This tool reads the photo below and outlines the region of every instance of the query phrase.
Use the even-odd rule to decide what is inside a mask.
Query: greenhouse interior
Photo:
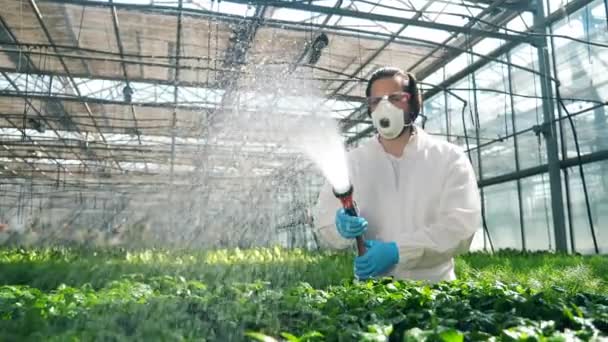
[[[608,178],[608,97],[608,0],[0,0],[0,341],[600,341],[608,339]],[[316,211],[323,189],[347,171],[347,157],[391,140],[382,137],[382,110],[372,114],[369,90],[376,71],[390,66],[417,79],[405,106],[419,95],[422,101],[415,126],[426,134],[408,135],[407,148],[424,138],[461,156],[470,171],[473,196],[462,185],[440,194],[457,172],[437,171],[428,163],[421,179],[403,179],[411,188],[398,187],[397,202],[374,204],[394,208],[381,214],[367,211],[375,197],[387,176],[378,165],[357,165],[378,178],[355,184],[350,203],[334,191],[328,233],[321,235]],[[402,217],[441,216],[442,224],[424,223],[425,228],[373,227]],[[397,242],[364,234],[364,229],[401,232]],[[409,212],[436,195],[443,199],[420,215]],[[346,248],[327,248],[326,236],[342,237]],[[463,219],[471,197],[479,220]],[[416,162],[406,154],[400,165],[406,169]],[[360,229],[357,237],[345,235],[344,229]],[[450,198],[455,211],[440,210]],[[369,265],[372,276],[360,276]]]

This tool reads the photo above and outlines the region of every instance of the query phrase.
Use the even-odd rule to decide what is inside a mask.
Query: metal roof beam
[[[123,45],[121,37],[118,16],[115,5],[113,7],[113,0],[109,0],[110,4],[112,5],[111,10],[114,30],[116,42],[119,50],[120,58],[124,60],[125,58]],[[124,79],[126,86],[123,90],[123,94],[125,98],[125,102],[130,102],[132,91],[130,84],[127,68],[125,63],[121,61],[121,67],[123,71]],[[141,144],[141,140],[140,135],[137,128],[137,119],[134,107],[130,105],[131,111],[135,124],[136,133],[138,138],[139,143]]]
[[[19,91],[0,90],[0,97],[14,97],[28,99],[46,100],[52,98],[61,101],[79,101],[78,97],[63,95],[48,95],[40,93],[28,93],[27,95]],[[122,101],[109,100],[89,97],[83,98],[89,103],[107,105],[128,105]],[[197,105],[199,106],[191,105],[185,105],[183,104],[176,106],[183,110],[195,111],[197,112],[214,110],[211,108],[206,107],[217,104],[210,103],[206,104],[207,106]],[[170,109],[175,107],[172,103],[151,103],[147,102],[145,103],[134,103],[134,105],[143,107],[164,108]],[[348,97],[348,101],[355,101],[356,97]],[[200,105],[204,103],[196,103]],[[88,114],[85,118],[89,118]],[[245,108],[240,110],[245,111]]]
[[[53,160],[57,166],[61,168],[65,171],[67,171],[67,170],[64,165],[60,163],[57,159],[53,157],[50,153],[45,147],[38,144],[30,137],[26,135],[24,129],[20,127],[18,127],[16,123],[15,123],[11,120],[7,118],[3,119],[7,121],[13,126],[13,127],[21,132],[25,137],[32,142],[32,146],[46,155],[48,159]],[[6,143],[4,142],[1,144],[3,145]],[[58,155],[56,152],[53,154]]]
[[[42,178],[53,180],[55,180],[55,177],[51,177],[44,172],[41,172],[39,168],[33,163],[24,158],[23,158],[19,156],[15,153],[8,147],[4,145],[1,146],[10,153],[13,156],[9,158],[13,160],[19,159],[30,168],[32,173],[38,171],[42,176]],[[6,171],[12,172],[14,174],[18,172],[16,170],[12,170],[7,168]],[[5,163],[2,163],[3,166],[6,167]],[[53,169],[53,174],[55,171],[55,169]],[[30,180],[31,178],[31,173],[30,175]],[[12,164],[7,164],[10,165]]]
[[[21,49],[17,52],[5,52],[18,69],[19,67],[27,69],[25,71],[26,74],[38,73],[39,71],[35,64],[34,64],[28,53],[21,53]],[[68,119],[62,122],[67,129],[72,129],[80,133],[79,129],[69,117],[60,102],[52,98],[47,99],[47,104],[58,110],[57,113],[63,113],[63,117]],[[16,37],[12,32],[7,24],[0,14],[0,47],[4,41],[5,42],[19,44],[19,42]],[[15,85],[3,71],[2,74],[11,84],[16,91],[20,91],[16,84]]]
[[[52,45],[55,52],[58,53],[58,51],[53,38],[45,24],[42,14],[39,9],[37,5],[35,0],[29,0],[29,4],[30,4],[36,17],[41,29],[42,29],[47,40]],[[71,74],[67,65],[62,57],[58,57],[60,63],[65,71],[68,75],[68,78],[74,90],[79,98],[83,99],[82,95],[79,88]],[[93,123],[97,126],[97,122],[92,114],[92,112],[87,102],[83,100],[82,102]],[[101,139],[105,141],[105,137],[102,132],[98,129]],[[115,163],[119,169],[121,168],[118,162],[116,160]]]
[[[28,106],[33,109],[36,114],[44,121],[47,126],[51,127],[51,128],[57,137],[57,138],[61,140],[61,137],[57,131],[50,126],[48,122],[42,113],[35,107],[31,101],[29,96],[22,93],[14,82],[8,78],[6,74],[2,72],[0,72],[3,76],[11,85],[15,90],[16,93],[22,97]],[[25,134],[24,130],[14,125],[17,129],[21,131],[22,133],[28,140],[33,141],[33,140],[29,135]],[[81,159],[80,159],[81,162],[87,170],[91,168]],[[52,98],[51,95],[44,99],[48,101],[48,100]],[[74,152],[78,159],[80,157]],[[47,153],[50,158],[50,154],[47,151]],[[9,124],[11,119],[4,119],[9,120]]]
[[[369,64],[383,52],[410,24],[404,24],[401,28],[392,34],[390,38],[385,41],[382,46],[381,46],[364,61],[350,76],[351,78],[356,76]],[[425,5],[412,19],[418,20],[423,16],[423,11],[429,7],[433,4],[434,0],[432,1],[428,1]],[[347,85],[347,82],[342,82],[331,94],[330,96],[335,96],[343,87]]]
[[[21,69],[9,68],[0,66],[0,72],[10,73],[27,74],[39,76],[66,76],[66,74],[62,72],[58,72],[43,70],[30,71]],[[214,90],[220,90],[217,84],[212,84],[184,81],[180,80],[177,84],[179,87],[186,88],[193,87],[191,88]],[[112,77],[98,76],[90,77],[89,75],[72,73],[72,76],[82,79],[82,81],[104,81],[123,82],[125,78],[119,77]],[[147,83],[146,86],[160,86],[175,85],[176,82],[165,80],[130,78],[130,83]],[[363,97],[359,96],[342,94],[338,94],[329,98],[346,101],[362,101]],[[330,82],[330,81],[351,82],[357,82],[357,80],[349,80],[337,78],[333,79],[326,78],[304,77],[295,76],[295,79],[299,79],[323,81]],[[22,54],[25,55],[29,53],[25,52]]]
[[[528,36],[521,34],[508,34],[499,32],[489,31],[439,23],[419,20],[412,18],[406,18],[373,13],[356,11],[347,9],[322,6],[310,4],[302,2],[286,1],[250,0],[224,0],[224,2],[261,5],[292,9],[325,14],[330,14],[359,19],[365,19],[374,21],[407,25],[451,32],[455,32],[493,38],[503,39],[509,41],[525,42],[531,40]]]
[[[451,61],[464,52],[456,50],[449,50],[442,58],[432,63],[417,73],[418,79],[423,79],[436,70],[446,65]],[[410,66],[410,71],[424,62],[441,48],[446,48],[448,43],[457,38],[458,34],[453,34],[435,48],[411,67]],[[471,27],[479,22],[484,16],[491,15],[499,5],[505,2],[505,0],[494,1],[494,4],[483,10],[475,19],[477,20],[472,20],[464,27]],[[498,27],[502,25],[500,24],[507,22],[517,16],[517,13],[507,12],[503,12],[492,22],[496,22]],[[476,36],[472,37],[468,36],[463,36],[464,40],[463,44],[465,49],[473,46],[483,40],[483,37]],[[451,44],[454,45],[462,45],[460,44]]]
[[[311,23],[301,27],[296,27],[298,23],[265,19],[263,24],[270,27],[287,28],[299,31],[304,31],[309,32],[311,28],[316,28],[323,27],[333,34],[360,38],[362,34],[370,34],[366,39],[383,40],[391,37],[391,35],[378,32],[373,32],[346,27],[331,26],[315,24]],[[441,44],[439,43],[421,38],[407,37],[398,36],[394,42],[395,44],[406,45],[418,44],[428,46],[436,46]],[[197,16],[197,15],[210,16],[212,12],[189,9],[184,9],[177,14],[187,14]],[[135,10],[141,10],[147,8],[145,5],[129,5],[125,7]],[[466,52],[469,50],[454,46],[447,46],[448,49],[462,52]],[[90,2],[92,6],[101,6],[105,3]],[[175,12],[175,8],[168,7],[169,13]],[[48,1],[64,3],[64,0],[48,0]],[[472,53],[481,58],[485,58],[485,55]],[[152,6],[153,9],[160,10],[158,6]],[[248,17],[241,20],[248,20],[252,18]],[[166,7],[160,6],[161,10]],[[114,4],[118,6],[122,4]],[[145,65],[149,64],[144,62]]]
[[[181,39],[183,16],[181,9],[183,8],[183,0],[179,0],[178,6],[179,12],[177,19],[175,55],[175,64],[176,66],[174,76],[174,103],[172,116],[171,139],[170,171],[170,182],[173,186],[174,176],[175,150],[176,139],[177,131],[176,133],[177,117],[177,108],[179,93],[179,88],[177,84],[179,82],[180,68]]]
[[[239,24],[230,39],[230,43],[225,52],[225,56],[223,66],[226,71],[220,73],[218,83],[220,88],[225,90],[217,110],[223,109],[227,100],[231,98],[237,86],[240,74],[230,71],[232,65],[245,65],[248,52],[260,26],[266,12],[266,6],[257,6],[252,20],[247,24]],[[213,126],[216,116],[214,111],[211,116],[208,125]]]
[[[138,125],[137,117],[135,108],[132,103],[132,95],[133,91],[130,85],[129,78],[126,65],[124,62],[121,62],[121,66],[123,71],[124,79],[126,85],[123,89],[123,94],[125,98],[125,102],[131,103],[130,106],[130,111],[134,121],[135,131],[139,143],[141,146],[141,136],[140,131]],[[114,5],[113,0],[109,0],[110,4],[112,5],[111,10],[115,35],[116,43],[118,47],[121,60],[125,58],[123,45],[120,33],[119,23],[118,16],[116,9]],[[148,167],[146,162],[145,167],[147,171]]]
[[[525,11],[532,11],[531,1],[525,0],[516,0],[512,1],[501,1],[502,3],[497,7],[509,10],[522,12]],[[490,6],[494,5],[499,1],[493,0],[468,0],[469,2],[487,5]]]
[[[343,131],[347,131],[354,126],[359,118],[366,115],[365,104],[363,103],[360,107],[353,111],[346,119],[356,119],[345,123],[345,124],[342,128]],[[453,33],[450,38],[447,39],[435,48],[428,54],[408,69],[411,71],[430,57],[438,50],[442,47],[446,47],[447,43],[452,39],[458,36],[458,33]],[[483,17],[495,10],[499,5],[505,2],[505,0],[500,0],[498,1],[493,1],[493,4],[488,7],[481,12],[479,14],[475,19],[478,19]],[[472,20],[463,27],[469,28],[476,24],[478,20]],[[455,50],[449,50],[447,54],[459,55],[463,51]],[[424,78],[424,70],[416,75],[420,79]],[[446,64],[450,61],[445,61],[442,59],[433,64],[434,66],[437,62]],[[478,41],[484,38],[481,37],[476,37],[477,42]]]
[[[238,24],[244,21],[251,21],[260,20],[253,17],[246,17],[217,12],[191,8],[184,8],[178,12],[175,8],[171,7],[155,5],[143,5],[119,3],[114,3],[114,6],[122,10],[147,13],[161,15],[177,15],[181,14],[186,17],[199,18],[207,18],[216,21],[225,23]],[[293,21],[265,18],[261,23],[265,27],[310,33],[311,29],[330,29],[332,35],[341,36],[360,39],[362,34],[368,35],[364,38],[379,41],[384,41],[391,35],[386,33],[370,30],[353,29],[347,26],[342,27],[333,25],[310,23],[305,23]],[[75,5],[106,8],[110,3],[102,2],[75,0],[45,0],[45,2],[69,5]],[[54,45],[63,49],[108,55],[112,55],[111,52],[73,46],[59,45]],[[126,60],[125,63],[132,64],[139,64],[147,66],[157,66],[171,68],[171,64]],[[117,62],[121,60],[105,57],[86,57],[82,56],[81,58],[85,59]],[[49,47],[47,44],[27,43],[23,43],[23,45],[34,48]],[[141,59],[142,58],[152,58],[169,57],[167,56],[142,56],[129,54],[128,57]],[[436,45],[436,42],[428,41],[429,44],[421,44],[414,41],[408,41],[407,45]],[[205,67],[189,67],[190,70],[214,70],[216,69]],[[200,59],[196,56],[181,56],[182,60],[187,58],[192,59]],[[395,41],[404,45],[403,39],[408,37],[400,37],[402,41]],[[78,58],[81,56],[75,55],[70,55],[71,58]],[[223,62],[223,59],[217,59],[218,62]]]

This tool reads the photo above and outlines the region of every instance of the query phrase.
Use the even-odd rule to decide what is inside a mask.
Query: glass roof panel
[[[114,0],[113,2],[117,3],[136,4],[145,5],[154,4],[158,1],[150,0]],[[100,2],[108,2],[108,0],[97,0]],[[164,4],[165,4],[165,2],[161,3]]]
[[[346,101],[341,101],[332,99],[327,101],[326,106],[331,109],[331,114],[333,118],[340,119],[347,117],[351,113],[362,104],[358,102]]]
[[[601,2],[600,4],[599,0],[592,9],[591,7],[591,15],[595,18],[602,20],[603,18],[604,22],[607,18],[607,13],[605,8]]]
[[[486,55],[490,52],[502,46],[505,42],[504,40],[492,38],[487,38],[482,40],[478,43],[473,46],[473,52],[478,53],[476,54]],[[472,55],[473,61],[476,61],[483,57]]]
[[[183,0],[183,8],[200,9],[214,11],[221,13],[242,16],[251,16],[255,11],[255,6],[250,6],[250,5],[227,2],[218,2],[210,0]],[[178,7],[179,3],[179,0],[165,0],[161,1],[155,0],[114,0],[115,3],[120,4],[147,5],[170,7]],[[87,0],[85,1],[107,3],[110,0]]]
[[[304,11],[300,10],[285,8],[275,8],[272,12],[271,18],[273,19],[280,20],[296,22],[312,22],[319,23],[324,21],[326,17],[325,15],[321,15],[316,13],[312,13],[308,11]]]
[[[370,0],[356,0],[348,2],[343,2],[341,8],[382,15],[405,18],[411,18],[416,15],[416,11],[428,6],[429,2],[425,0],[387,0],[382,2]],[[426,10],[423,20],[458,26],[462,26],[469,21],[468,17],[477,15],[486,5],[476,3],[443,1],[435,0]],[[230,2],[218,2],[210,0],[187,0],[182,4],[186,8],[202,9],[226,14],[242,16],[252,16],[255,12],[255,6]],[[394,32],[400,28],[402,24],[394,23],[378,23],[373,21],[352,17],[344,18],[333,16],[329,23],[331,25],[338,24],[345,27],[351,27],[370,30],[381,30],[385,32]],[[326,19],[326,15],[291,9],[280,8],[273,10],[271,18],[275,19],[296,22],[311,22],[321,23]],[[409,30],[420,30],[404,32],[403,36],[426,37],[433,41],[441,41],[450,34],[446,32],[422,28],[410,27]],[[149,0],[115,0],[116,3],[142,5],[153,5],[169,7],[177,7],[180,0],[165,0],[161,1]],[[314,1],[314,5],[331,8],[340,2],[334,0]],[[93,2],[108,2],[108,0],[86,0]]]
[[[387,23],[378,23],[374,21],[370,20],[350,17],[333,17],[330,21],[331,24],[341,27],[357,29],[366,31],[370,31],[370,33],[376,32],[380,30],[385,33],[388,32],[390,33],[398,28],[402,25]]]
[[[252,16],[255,12],[255,7],[241,4],[230,3],[226,2],[219,2],[215,5],[214,9],[219,12],[222,13],[237,15],[244,16]]]
[[[524,32],[533,25],[533,17],[531,13],[527,12],[526,12],[519,15],[507,23],[506,27],[510,30],[512,30],[520,32]]]
[[[439,30],[421,27],[412,26],[408,26],[399,36],[406,37],[410,37],[423,39],[431,42],[440,43],[452,35],[450,32]]]
[[[447,4],[443,2],[435,2],[427,9],[428,15],[423,16],[424,20],[429,21],[452,25],[463,26],[470,21],[470,17],[474,16],[482,10],[451,4]]]
[[[425,87],[431,88],[435,85],[437,85],[441,83],[444,79],[443,74],[443,68],[440,68],[424,79],[423,82],[429,83],[429,85],[422,85]]]
[[[1,78],[0,76],[0,90],[13,90],[12,86],[11,85],[8,81],[7,79],[2,76]]]
[[[467,54],[462,54],[460,55],[445,66],[445,77],[448,78],[453,75],[462,70],[468,66],[469,55]]]
[[[560,8],[566,5],[567,1],[568,3],[570,1],[558,0],[545,0],[546,11],[549,12],[554,12]]]
[[[352,8],[358,11],[390,16],[398,16],[404,18],[410,18],[414,16],[415,12],[405,1],[393,0],[380,1],[362,0],[358,0],[353,2]]]
[[[355,125],[348,130],[349,133],[358,133],[364,130],[370,126],[370,124],[368,123],[359,123]]]

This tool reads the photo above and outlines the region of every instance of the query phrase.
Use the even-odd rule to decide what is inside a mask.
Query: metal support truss
[[[83,100],[82,95],[77,83],[76,83],[67,66],[63,57],[59,56],[58,58],[62,66],[65,71],[72,86],[78,97],[81,98],[83,106],[84,106],[90,118],[94,124],[102,140],[106,143],[106,138],[99,128],[96,120],[87,102]],[[45,24],[43,17],[37,5],[35,0],[28,0],[33,10],[39,24],[43,31],[46,38],[53,47],[54,51],[59,54],[59,52],[56,46],[53,38]],[[123,170],[122,169],[119,163],[116,160],[115,163],[119,169]]]
[[[385,41],[382,46],[381,46],[375,51],[363,62],[357,68],[350,76],[350,78],[356,77],[362,70],[366,67],[388,47],[410,24],[405,24],[392,34],[390,38]],[[425,5],[412,19],[419,20],[423,16],[423,12],[432,5],[434,1],[428,1]],[[338,94],[342,88],[347,85],[347,82],[343,82],[332,91],[330,96],[334,96]]]
[[[38,69],[32,60],[29,54],[25,53],[21,53],[21,48],[18,52],[7,52],[7,54],[11,60],[16,66],[20,66],[19,70],[28,74],[38,74],[39,70]],[[61,113],[63,119],[62,122],[66,128],[66,129],[75,131],[81,133],[78,127],[69,116],[60,101],[50,98],[46,100],[49,106],[53,108],[53,113]],[[0,24],[1,28],[0,33],[0,46],[4,43],[9,43],[20,44],[16,37],[0,14]],[[19,92],[20,90],[16,84],[10,80],[6,73],[2,71],[2,75],[6,78],[14,89]]]
[[[30,98],[27,94],[23,94],[16,84],[4,73],[2,71],[2,76],[8,81],[15,90],[18,95],[22,96],[29,108],[33,109],[37,116],[43,120],[46,125],[51,128],[58,139],[60,141],[66,146],[65,142],[57,131],[57,130],[52,127],[46,119],[44,115],[33,105]],[[27,139],[33,142],[32,138],[28,135],[26,133],[24,129],[17,127],[17,125],[11,122],[10,119],[5,119],[13,126],[20,131],[23,135]],[[88,164],[83,161],[80,157],[78,153],[73,149],[73,153],[79,160],[85,169],[91,170]],[[53,99],[49,96],[47,100]],[[50,158],[50,153],[46,152],[49,156]]]
[[[175,54],[175,63],[176,67],[174,75],[174,96],[173,100],[174,108],[172,115],[171,140],[171,150],[170,173],[170,179],[171,185],[173,185],[174,175],[175,153],[176,136],[177,134],[176,130],[177,120],[177,107],[179,100],[179,89],[178,85],[180,73],[180,66],[181,40],[181,36],[183,16],[181,11],[180,11],[177,18],[177,22]],[[178,7],[181,10],[183,6],[183,0],[179,0]]]
[[[499,1],[494,1],[490,6],[485,9],[477,16],[464,26],[468,28],[472,27],[480,22],[484,18],[488,16],[495,18],[491,21],[496,23],[496,27],[493,29],[497,29],[517,16],[518,12],[502,12],[494,17],[492,13],[507,0],[501,0]],[[447,54],[440,59],[432,63],[425,67],[417,73],[417,77],[421,79],[425,78],[433,72],[443,67],[460,55],[461,52],[452,49],[447,51]],[[420,60],[410,67],[410,70],[415,68],[425,62],[430,57],[434,55],[440,48],[447,48],[447,44],[456,39],[458,35],[454,33],[445,40],[428,54],[419,59]],[[483,40],[483,37],[466,35],[461,38],[465,41],[456,42],[452,45],[462,46],[463,48],[468,49]]]

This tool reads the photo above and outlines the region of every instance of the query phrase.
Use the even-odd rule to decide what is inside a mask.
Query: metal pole
[[[565,189],[568,226],[568,230],[570,238],[570,247],[572,253],[576,252],[575,238],[574,233],[572,215],[572,205],[570,188],[569,169],[564,167],[562,171],[563,172]],[[564,132],[563,117],[562,109],[559,105],[557,106],[559,122],[559,135],[560,133],[562,159],[565,160],[567,157],[567,145],[566,136]],[[551,36],[550,41],[552,52],[553,74],[558,78],[557,62],[555,52],[554,36]],[[548,3],[547,11],[550,12],[552,11],[550,3]],[[550,24],[548,28],[550,34],[554,34]]]
[[[509,65],[507,65],[508,75],[508,83],[510,95],[511,115],[512,130],[515,132],[517,131],[515,115],[516,116],[514,99],[513,95],[512,73],[512,69],[510,65],[511,61],[511,57],[510,53],[507,53],[506,56]],[[522,203],[522,194],[521,179],[517,179],[518,203],[519,210],[520,222],[522,245],[522,250],[525,251],[527,246],[526,247],[525,224],[524,215]],[[516,172],[520,172],[520,163],[518,151],[518,137],[513,135],[514,143],[514,156],[515,160]]]
[[[545,139],[546,146],[551,193],[551,197],[552,211],[556,249],[559,252],[568,252],[561,181],[560,162],[557,140],[557,133],[553,103],[550,99],[552,98],[551,75],[550,62],[546,37],[539,37],[534,45],[537,49],[539,68],[539,72],[545,76],[540,77],[544,121],[541,130]],[[545,21],[544,0],[534,0],[534,24],[536,33],[547,34],[547,30]]]
[[[473,90],[473,102],[475,117],[475,121],[476,143],[478,147],[480,144],[480,120],[478,108],[477,90],[475,73],[470,74]],[[487,236],[491,251],[494,252],[494,247],[487,223],[486,209],[485,200],[485,192],[483,187],[479,187],[481,201],[481,205],[482,221],[483,230]],[[479,177],[479,182],[483,181],[483,173],[482,164],[481,149],[477,149],[477,158]]]
[[[176,39],[175,56],[175,65],[176,65],[174,77],[174,109],[172,115],[171,149],[170,170],[170,179],[171,185],[173,185],[174,177],[175,152],[176,136],[177,110],[178,101],[179,97],[179,86],[178,86],[180,70],[180,61],[181,37],[182,21],[183,13],[182,15],[183,0],[179,0],[178,7],[179,13],[177,19]]]

